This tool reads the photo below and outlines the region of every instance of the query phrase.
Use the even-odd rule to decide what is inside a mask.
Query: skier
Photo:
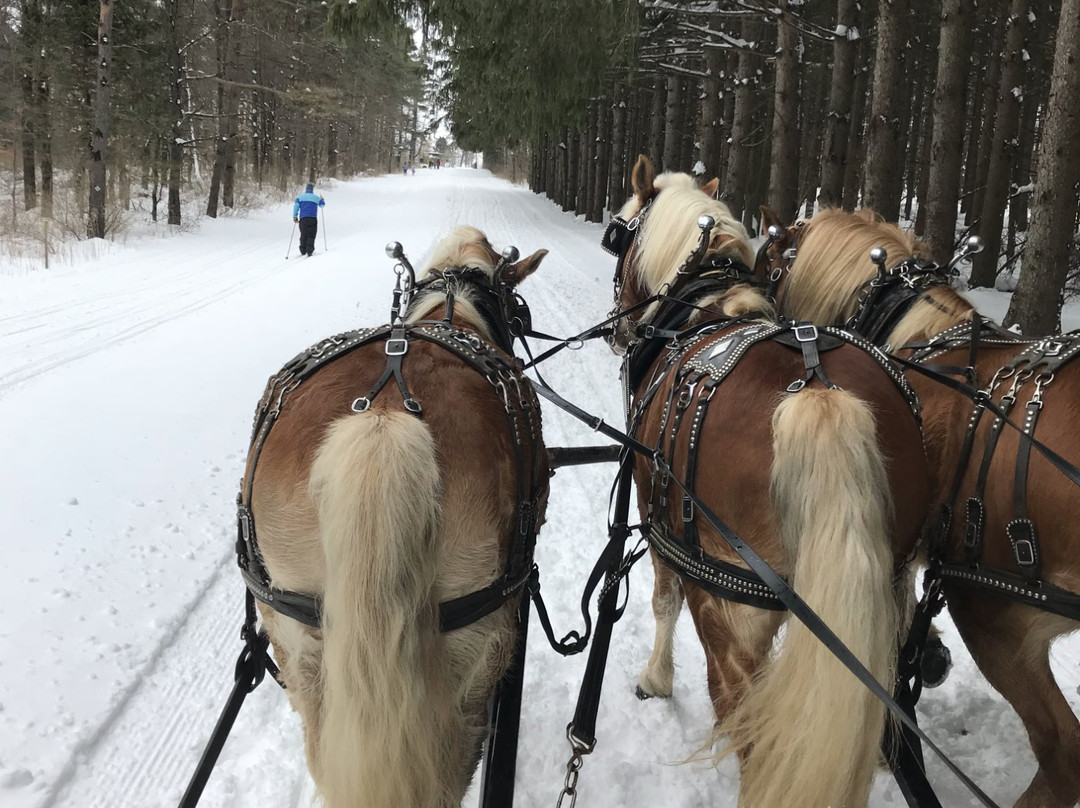
[[[299,223],[300,237],[300,251],[302,255],[312,256],[318,227],[318,209],[325,206],[325,199],[313,193],[313,183],[308,183],[304,192],[295,199],[293,211],[293,221]]]

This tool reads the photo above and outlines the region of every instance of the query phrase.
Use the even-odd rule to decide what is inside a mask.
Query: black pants
[[[313,255],[318,225],[318,219],[315,217],[303,217],[299,219],[300,241],[300,251],[302,255]]]

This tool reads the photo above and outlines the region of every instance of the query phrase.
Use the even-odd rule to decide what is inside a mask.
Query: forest
[[[0,187],[10,199],[0,214],[0,235],[12,242],[40,239],[46,223],[73,237],[104,237],[135,211],[174,226],[235,207],[263,189],[289,190],[301,181],[393,170],[455,150],[481,154],[484,166],[593,221],[601,221],[625,201],[633,159],[646,153],[659,168],[719,177],[724,200],[756,233],[763,204],[789,222],[822,206],[866,207],[916,230],[933,258],[945,262],[967,234],[978,234],[987,245],[972,265],[970,285],[1015,289],[1007,320],[1032,335],[1055,331],[1064,299],[1080,289],[1077,186],[1080,181],[1080,0],[284,0],[0,0],[0,163]]]

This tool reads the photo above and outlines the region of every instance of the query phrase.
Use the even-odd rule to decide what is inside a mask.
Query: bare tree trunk
[[[606,98],[602,98],[597,101],[597,120],[593,176],[593,182],[588,220],[598,222],[602,221],[607,199],[611,121],[611,113],[610,104]]]
[[[182,90],[185,79],[183,57],[180,47],[179,22],[179,0],[170,0],[168,10],[168,25],[167,38],[169,53],[169,89],[168,93],[169,113],[172,122],[169,140],[166,149],[168,194],[167,211],[168,225],[179,226],[182,218],[180,189],[183,164],[184,117]]]
[[[97,82],[94,105],[94,121],[90,151],[91,168],[87,236],[93,238],[105,238],[105,206],[107,145],[110,132],[111,54],[111,38],[113,14],[113,0],[100,0],[100,10],[98,30],[98,61]]]
[[[224,41],[218,44],[221,52],[220,77],[225,82],[224,86],[219,85],[218,96],[218,131],[207,211],[207,215],[213,218],[217,215],[219,192],[223,206],[229,207],[233,205],[233,184],[235,167],[234,158],[237,134],[236,116],[238,107],[239,89],[237,85],[240,38],[239,22],[242,16],[244,0],[231,0],[230,10],[218,27],[219,35]]]
[[[626,198],[624,182],[626,158],[627,100],[627,90],[622,82],[617,81],[615,87],[614,104],[612,110],[612,127],[610,152],[610,168],[607,195],[608,199],[608,208],[616,212]]]
[[[37,206],[35,141],[36,141],[36,120],[37,116],[36,105],[37,94],[34,88],[35,78],[30,74],[32,58],[28,60],[22,79],[22,96],[23,100],[22,115],[23,198],[25,210],[31,210]]]
[[[775,73],[775,87],[771,136],[770,180],[767,198],[783,223],[795,220],[798,193],[799,109],[799,60],[798,56],[799,36],[789,14],[789,0],[780,0],[781,16],[778,21]]]
[[[589,164],[591,157],[591,147],[594,136],[594,116],[591,108],[587,115],[585,128],[579,136],[579,140],[576,183],[575,214],[580,215],[587,211],[588,195]]]
[[[902,162],[900,132],[901,94],[907,91],[902,73],[904,40],[910,9],[910,0],[879,0],[878,34],[873,83],[873,98],[868,125],[864,205],[874,209],[888,220],[895,221],[900,208]]]
[[[336,177],[338,172],[338,130],[334,121],[328,122],[327,137],[327,175],[331,177]]]
[[[1037,158],[1036,185],[1032,208],[1032,219],[1019,282],[1006,318],[1007,324],[1018,323],[1026,335],[1033,336],[1057,332],[1060,328],[1060,314],[1063,301],[1062,292],[1068,268],[1068,257],[1078,211],[1077,186],[1080,181],[1080,162],[1075,159],[1080,143],[1080,71],[1076,68],[1080,55],[1080,0],[1062,0],[1051,85],[1042,140]]]
[[[966,74],[968,66],[970,30],[973,14],[973,0],[944,0],[941,15],[938,65],[933,100],[933,129],[927,190],[925,239],[934,258],[939,261],[947,261],[953,250],[955,236],[964,126]]]
[[[648,152],[653,163],[657,166],[662,165],[664,149],[664,132],[665,108],[667,96],[665,79],[659,74],[654,78],[651,112],[649,122],[649,133]]]
[[[1006,29],[1005,18],[1011,0],[997,0],[996,5],[990,5],[995,15],[987,20],[992,26],[992,40],[990,49],[986,56],[979,128],[974,165],[974,173],[971,178],[965,177],[965,191],[970,190],[965,211],[965,224],[971,227],[981,213],[996,120],[997,103],[1003,59],[1001,53],[1004,47]]]
[[[726,169],[726,181],[723,188],[723,198],[736,218],[741,218],[746,199],[749,183],[749,137],[753,121],[753,107],[756,96],[755,77],[763,59],[759,54],[745,49],[739,53],[737,85],[731,132],[731,141]],[[758,43],[763,33],[762,25],[756,17],[749,15],[742,20],[742,38],[749,43]]]
[[[857,19],[856,0],[837,0],[837,26],[833,45],[832,68],[827,117],[822,153],[821,184],[818,200],[822,206],[836,206],[841,205],[847,153],[847,146],[851,125],[851,111],[854,76],[853,72],[856,43],[852,36]]]
[[[858,204],[862,188],[865,146],[864,120],[869,104],[867,93],[871,72],[866,68],[860,68],[856,73],[852,99],[851,121],[841,203],[844,210],[852,211]],[[868,39],[864,39],[859,43],[857,63],[865,63]]]
[[[1015,149],[1023,91],[1026,52],[1025,48],[1028,6],[1027,0],[1012,0],[1007,26],[1005,58],[997,100],[997,111],[990,155],[986,176],[987,180],[983,196],[979,230],[985,245],[984,250],[975,256],[971,277],[971,286],[993,287],[997,276],[1003,225],[1013,153]]]
[[[568,153],[567,160],[566,193],[564,203],[564,210],[578,212],[578,179],[580,168],[580,155],[581,137],[577,131],[570,131],[566,135]]]
[[[703,93],[698,140],[700,144],[699,158],[704,166],[706,177],[715,177],[721,174],[720,154],[723,130],[721,93],[723,89],[722,82],[722,74],[725,57],[725,51],[706,42],[704,46],[705,76],[703,83]]]
[[[688,168],[679,165],[679,157],[681,149],[682,128],[684,114],[682,80],[678,75],[669,75],[666,81],[667,92],[666,97],[663,157],[661,169],[667,171]]]

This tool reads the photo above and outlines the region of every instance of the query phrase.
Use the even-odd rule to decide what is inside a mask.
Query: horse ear
[[[710,250],[716,250],[721,248],[726,244],[735,240],[735,237],[730,234],[715,230],[710,237],[710,242],[709,246]]]
[[[541,249],[512,265],[505,270],[505,277],[511,284],[515,286],[520,283],[537,269],[544,257],[549,253],[547,249]]]
[[[711,180],[702,187],[702,191],[715,200],[719,186],[719,179],[718,177]]]
[[[769,227],[774,225],[783,230],[787,229],[776,212],[766,205],[760,206],[761,220],[761,230],[767,233]]]
[[[655,170],[651,161],[646,155],[640,154],[635,164],[632,174],[632,189],[639,200],[643,203],[653,196],[655,192],[654,184]]]

